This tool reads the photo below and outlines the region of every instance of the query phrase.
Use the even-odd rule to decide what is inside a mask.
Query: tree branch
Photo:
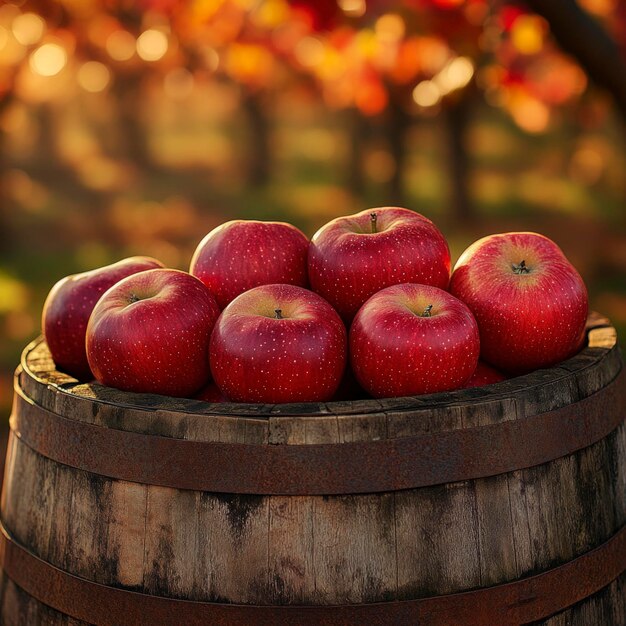
[[[596,85],[605,89],[611,94],[622,116],[626,121],[626,65],[617,45],[601,25],[577,4],[576,0],[526,0],[527,5],[535,12],[549,22],[554,38],[563,51],[573,56]]]

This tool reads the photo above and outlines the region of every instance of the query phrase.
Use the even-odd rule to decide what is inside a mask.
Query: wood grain
[[[456,592],[508,582],[555,567],[600,545],[626,523],[626,423],[592,446],[540,466],[493,477],[396,492],[334,496],[264,496],[214,493],[158,487],[110,479],[54,463],[12,436],[9,446],[1,505],[2,520],[15,538],[37,556],[67,571],[107,585],[164,596],[216,602],[262,604],[343,604],[409,599]],[[258,446],[332,444],[397,438],[517,420],[573,403],[601,390],[616,377],[622,365],[613,330],[605,320],[595,319],[587,349],[556,367],[486,387],[414,398],[296,405],[213,405],[198,401],[122,392],[93,384],[83,384],[55,370],[45,343],[37,340],[26,350],[17,376],[27,395],[43,407],[73,419],[118,429],[192,440],[248,443]],[[537,624],[548,626],[624,626],[626,609],[623,576],[593,597]],[[37,603],[5,577],[0,577],[0,612],[3,624],[51,624],[84,625]]]

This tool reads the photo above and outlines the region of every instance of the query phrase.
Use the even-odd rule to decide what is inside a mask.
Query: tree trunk
[[[349,150],[346,175],[348,188],[354,197],[362,197],[365,191],[365,181],[363,173],[363,155],[366,148],[367,139],[369,134],[369,126],[366,119],[360,111],[353,107],[346,112],[347,118],[346,126],[348,130],[349,144]]]
[[[37,122],[38,134],[38,138],[37,149],[35,155],[35,159],[40,165],[50,169],[54,169],[58,167],[58,153],[56,144],[54,112],[52,106],[49,102],[42,102],[36,109],[35,114]]]
[[[598,22],[579,6],[575,0],[526,0],[529,7],[548,21],[554,38],[563,50],[574,57],[587,73],[593,82],[610,92],[622,116],[626,121],[626,65],[616,44]]]
[[[116,101],[118,105],[118,114],[121,133],[126,154],[137,166],[143,169],[157,169],[153,159],[148,143],[146,126],[142,114],[142,97],[140,79],[140,74],[120,74],[114,83],[114,92]]]
[[[9,200],[6,188],[6,173],[7,167],[6,144],[6,133],[0,124],[0,258],[8,258],[9,253],[13,246],[12,227],[10,216]],[[15,99],[14,82],[18,72],[17,65],[7,77],[7,83],[9,86],[4,95],[0,100],[0,121]]]
[[[461,100],[450,105],[445,111],[445,125],[446,141],[448,149],[448,169],[450,180],[450,208],[452,216],[458,221],[467,222],[472,218],[474,212],[470,198],[468,177],[469,167],[465,139],[470,117],[470,113],[467,100]]]
[[[10,216],[9,200],[6,188],[6,172],[7,168],[6,161],[6,134],[0,127],[0,258],[7,258],[11,250],[13,238],[12,235],[12,226]],[[3,108],[0,102],[0,110]]]
[[[407,143],[406,136],[411,124],[411,116],[407,113],[405,109],[392,99],[388,111],[387,123],[388,141],[390,152],[394,162],[395,167],[392,178],[389,181],[388,192],[389,203],[399,206],[404,206],[406,198],[404,183],[404,173],[407,157]]]
[[[270,179],[272,166],[272,156],[270,144],[270,126],[262,98],[257,92],[246,91],[242,98],[243,108],[247,117],[248,136],[247,181],[248,185],[254,188],[266,186]]]

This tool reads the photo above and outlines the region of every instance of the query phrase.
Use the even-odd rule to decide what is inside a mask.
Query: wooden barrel
[[[624,626],[626,622],[626,475],[625,376],[613,328],[598,315],[591,319],[587,346],[579,355],[555,367],[486,387],[412,398],[295,405],[212,405],[203,402],[121,392],[95,384],[82,384],[55,370],[45,343],[38,339],[26,349],[15,379],[15,399],[2,498],[0,613],[2,624],[129,625],[419,624],[429,626],[510,626],[529,623],[556,626]]]

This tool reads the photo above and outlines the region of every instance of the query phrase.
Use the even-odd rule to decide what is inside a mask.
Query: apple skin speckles
[[[404,283],[420,283],[447,289],[450,275],[450,255],[448,246],[442,234],[431,221],[419,214],[408,209],[396,207],[383,207],[363,211],[354,215],[335,219],[324,226],[313,236],[309,250],[308,269],[311,288],[331,303],[348,325],[363,303],[376,292],[388,286]],[[372,213],[376,214],[376,233],[372,233]]]
[[[45,301],[42,314],[42,330],[54,361],[58,368],[76,377],[82,381],[88,381],[94,378],[89,366],[85,346],[85,337],[89,318],[97,302],[106,291],[121,280],[133,274],[151,269],[164,267],[161,262],[149,257],[137,256],[124,259],[116,263],[90,271],[65,277],[54,285]]]
[[[450,284],[450,292],[467,304],[477,320],[481,341],[481,359],[509,374],[523,374],[540,368],[552,366],[572,356],[582,348],[588,308],[587,290],[581,277],[556,244],[543,235],[526,232],[514,232],[488,236],[474,243],[461,256],[455,267]]]
[[[189,398],[208,383],[210,376],[208,349],[211,333],[219,314],[219,308],[209,290],[196,278],[182,271],[165,269],[155,269],[136,274],[121,281],[104,294],[94,309],[87,328],[86,344],[89,363],[97,380],[105,385],[128,391],[154,393]]]
[[[330,400],[337,390],[344,373],[347,357],[347,332],[339,316],[329,304],[317,294],[297,286],[279,284],[256,287],[240,295],[227,306],[217,322],[211,339],[210,350],[211,369],[214,380],[225,395],[236,402],[277,403],[323,401]]]
[[[447,391],[462,387],[476,369],[480,347],[477,324],[467,306],[443,290],[432,286],[413,284],[402,284],[386,288],[372,296],[359,310],[350,329],[350,351],[352,368],[360,385],[375,398],[396,397]],[[427,309],[430,315],[425,317]]]
[[[193,255],[189,272],[203,282],[213,294],[222,310],[236,297],[245,291],[261,285],[284,283],[304,287],[308,287],[307,260],[309,240],[303,233],[291,224],[279,222],[267,222],[252,220],[234,220],[225,223],[214,229],[201,241]]]

